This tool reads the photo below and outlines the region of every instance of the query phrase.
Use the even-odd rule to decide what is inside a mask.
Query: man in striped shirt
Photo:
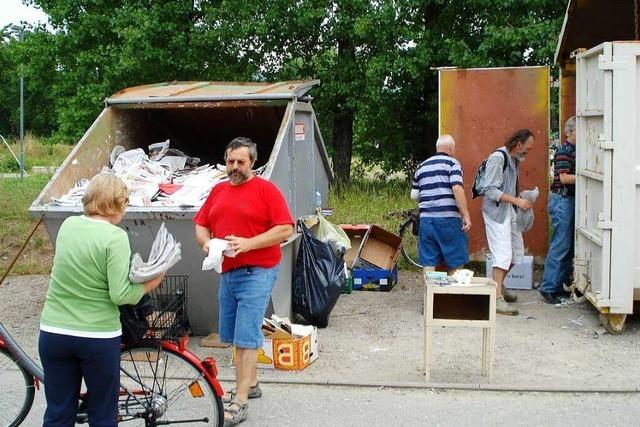
[[[418,247],[420,264],[424,265],[424,270],[434,270],[437,265],[443,262],[451,273],[468,262],[468,239],[466,233],[470,228],[471,224],[463,187],[463,175],[460,163],[454,158],[455,152],[455,141],[451,135],[441,135],[436,142],[436,154],[420,164],[413,178],[411,197],[419,202],[420,220],[420,226]]]
[[[566,142],[556,150],[554,161],[554,177],[548,202],[548,209],[553,228],[550,246],[546,257],[543,278],[539,291],[545,302],[552,304],[562,303],[559,297],[564,295],[563,284],[571,285],[573,272],[575,212],[575,168],[576,148],[575,117],[570,117],[565,125]]]

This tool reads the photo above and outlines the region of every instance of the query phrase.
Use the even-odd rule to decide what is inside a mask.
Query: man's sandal
[[[250,399],[254,399],[262,397],[262,392],[259,386],[259,382],[254,386],[249,388],[248,397]],[[228,391],[222,399],[223,403],[227,404],[232,402],[235,398],[237,394],[237,389],[233,388],[232,390]],[[227,396],[228,393],[228,398]]]
[[[225,409],[224,427],[228,427],[235,426],[241,423],[247,419],[248,415],[248,402],[243,403],[236,399],[233,399],[227,406]],[[227,418],[227,415],[230,415],[230,418]]]

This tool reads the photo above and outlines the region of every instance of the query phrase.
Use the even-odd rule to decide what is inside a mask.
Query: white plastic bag
[[[534,221],[534,217],[533,208],[525,211],[518,208],[516,215],[516,227],[519,232],[522,233],[529,231],[533,227]],[[539,190],[536,186],[533,190],[525,190],[520,193],[520,197],[529,201],[534,205],[539,195]]]
[[[318,219],[318,225],[315,231],[316,238],[331,245],[334,250],[345,254],[351,247],[351,242],[344,230],[328,221],[319,211],[317,215]]]

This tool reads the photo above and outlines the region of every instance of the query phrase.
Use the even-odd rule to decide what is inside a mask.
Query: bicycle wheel
[[[409,218],[406,222],[401,225],[399,231],[399,236],[401,239],[401,253],[407,262],[421,269],[423,266],[413,258],[407,250],[407,247],[412,247],[417,249],[417,242],[415,236],[411,233],[413,223],[413,219]]]
[[[20,425],[29,412],[34,400],[35,389],[34,378],[21,366],[17,362],[14,356],[9,353],[6,349],[0,347],[0,426],[16,427]]]
[[[119,414],[122,418],[121,422],[128,421],[126,425],[137,426],[150,426],[175,424],[213,426],[222,426],[224,418],[222,400],[215,392],[213,386],[196,366],[179,353],[168,349],[160,349],[151,345],[141,344],[124,349],[121,354],[121,394],[119,400]]]

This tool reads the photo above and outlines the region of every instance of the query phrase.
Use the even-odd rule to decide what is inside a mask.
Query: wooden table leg
[[[488,328],[482,328],[482,375],[487,377],[488,373],[488,361],[489,357],[488,352]]]
[[[494,361],[495,355],[495,327],[490,327],[488,333],[488,351],[489,355],[488,366],[489,381],[491,382],[493,378]]]

